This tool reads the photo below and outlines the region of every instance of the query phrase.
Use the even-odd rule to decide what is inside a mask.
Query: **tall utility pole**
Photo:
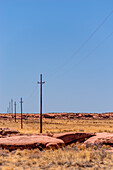
[[[23,124],[22,117],[22,105],[23,101],[22,100],[22,96],[20,101],[21,105],[21,130],[23,128]]]
[[[16,102],[14,103],[15,111],[15,123],[16,121]]]
[[[42,133],[42,84],[46,83],[44,82],[42,82],[42,73],[40,76],[40,82],[37,83],[40,84],[40,133]]]

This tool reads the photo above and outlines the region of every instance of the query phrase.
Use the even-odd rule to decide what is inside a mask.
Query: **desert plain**
[[[43,114],[43,132],[44,133],[40,134],[40,123],[39,114],[23,114],[23,127],[21,130],[20,122],[21,122],[19,112],[16,116],[16,123],[14,114],[0,114],[0,169],[13,170],[23,170],[29,169],[33,170],[48,169],[52,170],[56,169],[60,170],[67,169],[71,170],[80,169],[78,170],[87,169],[93,169],[95,170],[100,169],[113,170],[113,112],[109,113],[55,113],[51,113]],[[43,139],[42,144],[46,137],[50,141],[41,146],[37,145],[37,138]],[[32,138],[36,140],[34,143],[36,145],[29,145]],[[26,139],[27,144],[25,146],[22,139]],[[15,143],[15,138],[17,142],[20,141],[20,145]],[[53,142],[53,137],[57,141]]]

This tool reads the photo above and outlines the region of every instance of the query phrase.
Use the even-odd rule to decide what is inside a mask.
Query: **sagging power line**
[[[59,71],[61,67],[62,69],[71,59],[72,61],[72,57],[73,59],[81,50],[93,37],[100,29],[110,17],[113,13],[113,9],[103,20],[96,28],[89,36],[80,46],[71,56],[70,55],[66,61],[64,61],[64,63],[60,65],[60,66],[55,69],[55,71],[59,69]],[[95,47],[95,48],[84,57],[83,58],[83,59],[81,59],[81,61],[75,65],[77,65],[80,64],[82,61],[84,59],[88,57],[101,45],[101,43],[106,40],[106,37],[103,41],[102,39],[102,42]],[[29,100],[31,100],[31,96],[33,96],[33,95],[36,91],[36,87],[34,90],[33,88],[33,92],[29,95],[30,96],[26,98]],[[52,72],[53,75],[55,72]]]
[[[113,35],[113,32],[111,32],[108,36],[103,39],[97,46],[93,49],[84,57],[80,60],[78,64],[80,64],[83,60],[84,59],[88,58],[89,56],[95,52],[97,48],[98,48],[108,39]]]
[[[64,63],[60,65],[60,66],[55,69],[55,70],[59,70],[58,69],[60,70],[60,68],[63,68],[71,59],[72,61],[72,57],[73,59],[81,50],[92,38],[100,29],[110,17],[110,15],[111,17],[113,13],[113,9],[104,19],[96,28],[90,35],[79,47],[71,56],[70,55],[66,61],[64,61]]]

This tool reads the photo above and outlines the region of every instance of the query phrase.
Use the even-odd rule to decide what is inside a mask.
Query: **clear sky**
[[[20,112],[20,98],[22,97],[24,102],[23,105],[23,112],[35,113],[39,112],[39,86],[36,82],[40,80],[40,75],[42,72],[45,83],[43,86],[43,112],[102,112],[113,111],[113,33],[113,13],[109,14],[113,11],[113,0],[0,0],[0,112],[6,112],[11,98],[17,102],[17,112]],[[84,46],[80,46],[85,42]],[[108,15],[109,17],[105,20]]]

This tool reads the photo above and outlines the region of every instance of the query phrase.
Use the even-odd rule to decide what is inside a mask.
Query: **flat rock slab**
[[[60,139],[56,139],[52,137],[47,136],[33,135],[30,136],[24,135],[20,136],[15,136],[3,138],[0,138],[0,147],[4,149],[4,148],[9,150],[22,149],[30,149],[39,148],[40,150],[47,147],[53,146],[56,147],[54,146],[59,147],[57,146],[61,147],[65,146],[64,142]]]
[[[84,142],[85,145],[89,145],[100,144],[107,144],[112,145],[113,143],[113,134],[109,133],[96,133],[96,136],[91,137]]]
[[[18,134],[20,132],[18,131],[13,129],[7,128],[0,128],[0,135],[3,136],[10,134]]]
[[[79,141],[83,141],[87,138],[91,137],[95,135],[95,133],[82,133],[72,132],[68,132],[66,133],[61,133],[53,135],[54,138],[61,139],[63,140],[65,144],[69,144],[73,142]]]

